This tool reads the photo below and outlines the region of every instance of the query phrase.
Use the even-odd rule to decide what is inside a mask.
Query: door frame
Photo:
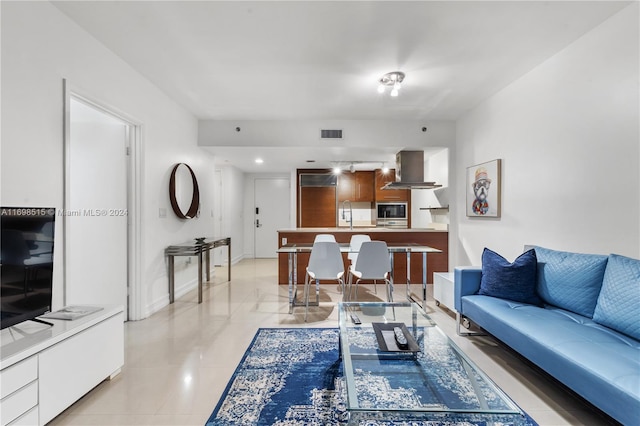
[[[128,282],[127,294],[128,304],[124,308],[126,313],[125,318],[136,320],[143,318],[143,296],[141,286],[141,252],[142,234],[141,219],[142,193],[141,189],[142,175],[141,167],[142,151],[142,138],[143,130],[142,123],[127,114],[96,99],[69,83],[68,79],[63,79],[63,92],[64,96],[63,113],[63,135],[64,139],[63,154],[63,188],[63,209],[68,210],[69,204],[71,163],[70,165],[71,141],[70,135],[71,127],[71,98],[124,122],[127,127],[128,151],[127,172],[127,205],[128,211],[127,242],[127,268]],[[63,305],[67,305],[67,269],[68,265],[67,246],[68,227],[67,216],[63,214],[63,256],[64,260],[63,277]]]

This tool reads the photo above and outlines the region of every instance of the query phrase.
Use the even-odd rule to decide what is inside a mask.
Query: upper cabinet
[[[395,182],[395,169],[390,169],[385,175],[380,168],[375,171],[375,201],[378,202],[409,201],[410,197],[410,190],[404,189],[382,190],[381,188],[390,182]]]
[[[338,181],[338,201],[341,202],[348,200],[354,202],[375,202],[374,181],[374,171],[357,171],[354,173],[344,173],[339,176]]]

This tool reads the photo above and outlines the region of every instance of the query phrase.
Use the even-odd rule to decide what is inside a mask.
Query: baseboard
[[[169,295],[168,293],[158,298],[148,305],[145,318],[149,317],[163,308],[169,304]],[[190,291],[197,288],[197,278],[195,278],[175,288],[175,296],[174,300],[178,300],[182,296],[183,296]]]

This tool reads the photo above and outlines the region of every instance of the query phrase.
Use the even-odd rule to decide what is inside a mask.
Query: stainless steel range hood
[[[432,189],[442,187],[442,185],[438,185],[434,182],[424,182],[424,151],[401,151],[396,154],[396,182],[387,183],[382,189]]]

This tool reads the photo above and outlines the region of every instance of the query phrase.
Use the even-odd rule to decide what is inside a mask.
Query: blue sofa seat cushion
[[[594,321],[618,331],[634,338],[640,340],[640,260],[630,258],[618,255],[610,254],[604,277],[602,289],[599,296],[593,317]]]
[[[597,323],[593,320],[569,311],[549,306],[541,307],[480,295],[468,295],[461,298],[462,312],[484,329],[561,381],[588,400],[596,403],[600,408],[609,413],[619,413],[618,420],[631,424],[638,424],[640,416],[637,412],[629,412],[629,407],[637,407],[640,395],[640,342]]]
[[[484,295],[537,305],[541,305],[541,301],[536,292],[536,279],[537,265],[536,254],[533,249],[529,250],[518,257],[511,263],[499,254],[485,247],[482,256],[482,273],[480,287],[478,293]]]
[[[594,312],[602,284],[608,257],[604,255],[586,254],[558,251],[536,246],[535,250],[538,262],[537,281],[537,292],[545,303],[591,318]]]

